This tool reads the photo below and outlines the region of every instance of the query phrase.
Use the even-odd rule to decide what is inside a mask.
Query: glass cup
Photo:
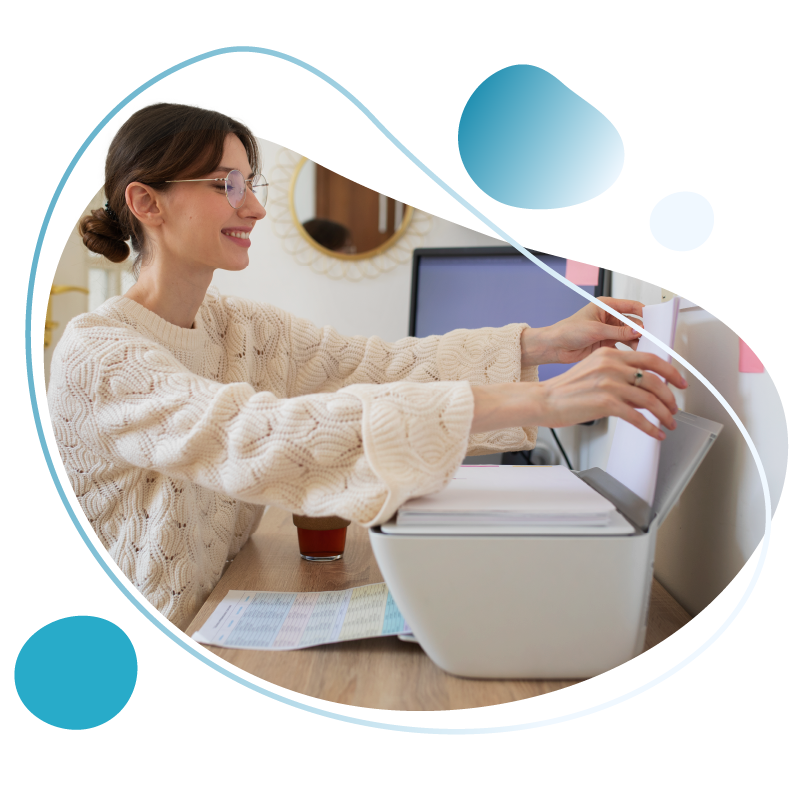
[[[347,527],[351,522],[337,517],[316,518],[293,515],[293,521],[298,531],[298,536],[300,555],[305,560],[315,562],[328,562],[341,559],[345,548]]]

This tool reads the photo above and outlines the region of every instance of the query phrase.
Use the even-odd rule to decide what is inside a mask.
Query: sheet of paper
[[[443,523],[488,524],[536,524],[601,526],[608,523],[615,510],[613,504],[591,489],[579,478],[563,466],[490,466],[469,465],[460,467],[452,482],[441,491],[407,501],[398,511],[397,520],[399,525]]]
[[[660,447],[661,443],[622,419],[617,419],[616,426],[606,470],[608,474],[617,479],[649,504],[653,504],[656,486]],[[643,327],[672,348],[674,342],[680,299],[675,297],[669,301],[643,307]],[[670,356],[661,348],[644,337],[639,341],[638,352],[655,354],[670,362]],[[659,421],[649,412],[641,408],[640,413],[659,428]]]
[[[194,633],[192,638],[200,643],[235,649],[270,650],[290,650],[356,639],[409,633],[410,629],[401,615],[385,583],[379,583],[339,591],[300,593],[229,591],[200,630]]]

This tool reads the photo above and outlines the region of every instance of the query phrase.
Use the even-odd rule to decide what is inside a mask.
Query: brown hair
[[[136,275],[147,245],[142,227],[125,202],[125,191],[131,182],[140,182],[162,191],[169,189],[168,180],[201,177],[219,167],[226,137],[232,133],[237,136],[245,148],[251,169],[258,174],[260,170],[260,158],[257,140],[246,126],[221,113],[185,105],[162,103],[146,107],[133,114],[122,126],[113,139],[106,158],[104,191],[108,202],[105,209],[94,209],[79,222],[79,232],[86,247],[116,263],[124,261],[130,254],[128,241],[137,255],[134,265]]]

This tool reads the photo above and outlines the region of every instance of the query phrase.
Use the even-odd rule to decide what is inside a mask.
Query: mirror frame
[[[315,164],[306,157],[301,157],[293,172],[288,189],[288,203],[292,222],[301,236],[310,246],[327,256],[345,261],[357,261],[371,258],[385,252],[395,245],[405,234],[411,222],[415,209],[406,203],[401,225],[387,241],[375,248],[361,253],[349,254],[335,252],[325,248],[309,235],[298,218],[294,204],[295,190],[299,175],[302,169],[307,162]]]
[[[342,280],[355,283],[365,279],[374,280],[402,266],[410,267],[414,250],[424,242],[432,227],[432,216],[412,206],[411,220],[403,236],[397,239],[394,245],[372,257],[356,254],[357,258],[336,258],[330,251],[315,247],[300,233],[300,226],[293,221],[289,199],[289,187],[298,164],[303,156],[287,148],[280,148],[269,171],[270,191],[266,208],[275,234],[282,244],[283,249],[300,265],[310,268],[315,274],[337,281]]]

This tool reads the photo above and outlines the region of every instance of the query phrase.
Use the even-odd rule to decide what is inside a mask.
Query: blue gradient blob
[[[599,195],[613,184],[622,170],[624,155],[622,139],[613,125],[605,116],[546,71],[530,65],[517,65],[503,69],[486,79],[474,92],[464,108],[459,126],[458,141],[462,161],[470,177],[489,196],[507,205],[531,209],[551,209],[576,205]]]
[[[679,192],[667,196],[657,203],[651,214],[650,221],[651,232],[658,242],[669,249],[676,251],[686,251],[694,249],[703,244],[711,234],[714,224],[714,214],[711,204],[701,195],[691,192]]]
[[[28,710],[44,722],[63,729],[80,730],[96,727],[110,720],[120,712],[131,696],[136,682],[138,669],[135,651],[130,639],[119,627],[104,619],[88,616],[76,616],[58,620],[41,628],[28,639],[18,655],[15,667],[15,682],[18,695]]]

